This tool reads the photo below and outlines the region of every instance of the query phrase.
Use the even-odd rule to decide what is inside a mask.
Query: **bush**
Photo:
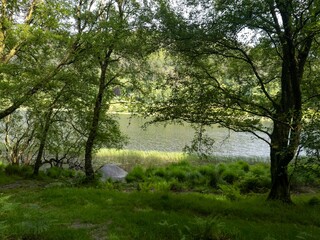
[[[291,185],[293,188],[297,188],[300,186],[316,186],[320,185],[320,169],[319,165],[314,163],[310,158],[306,158],[308,159],[302,159],[295,165],[290,165],[289,168],[289,172],[291,175]]]
[[[243,170],[245,172],[249,172],[250,168],[249,164],[246,162],[242,161],[238,161],[237,164],[241,170]]]
[[[243,177],[237,185],[240,190],[241,194],[253,192],[256,193],[263,193],[267,192],[270,188],[271,183],[271,179],[264,175],[258,176],[252,173],[248,173],[245,177]]]
[[[259,163],[252,165],[252,166],[250,170],[250,172],[257,176],[261,176],[263,175],[267,176],[270,175],[270,170],[268,165],[266,164],[260,163]]]
[[[186,189],[186,187],[183,183],[176,181],[178,180],[174,180],[170,182],[170,188],[168,188],[172,191],[177,192],[182,191]]]
[[[228,167],[224,164],[219,164],[217,168],[218,170],[218,174],[220,175],[224,174],[222,173],[225,172],[227,168]]]
[[[204,166],[200,166],[198,170],[202,175],[206,176],[210,176],[214,174],[216,174],[216,170],[214,166],[215,165],[206,165]]]
[[[224,185],[219,185],[219,187],[223,194],[226,198],[227,199],[231,201],[238,201],[241,197],[239,190],[239,189],[235,188],[237,187]]]
[[[154,171],[154,175],[159,177],[164,178],[166,177],[166,172],[164,168],[160,168]]]
[[[22,178],[23,177],[27,177],[27,178],[32,176],[33,174],[33,170],[34,170],[32,166],[28,165],[23,165],[20,169]]]
[[[17,175],[19,176],[21,174],[21,170],[19,165],[15,165],[9,164],[11,165],[7,165],[5,168],[5,171],[6,175],[10,176]]]
[[[27,177],[31,176],[33,172],[33,168],[31,166],[23,165],[24,166],[14,165],[10,164],[5,167],[5,171],[6,175],[10,176],[14,176]]]
[[[175,167],[169,170],[170,171],[168,175],[171,178],[176,179],[181,182],[185,181],[186,179],[186,175],[187,175],[185,170]]]
[[[57,179],[60,178],[60,177],[62,174],[63,169],[58,167],[52,167],[48,169],[47,169],[46,173],[48,177],[49,176],[51,178]]]
[[[144,169],[140,166],[137,166],[135,167],[130,171],[126,177],[126,181],[129,183],[134,182],[140,182],[145,180],[146,178]]]
[[[320,199],[316,197],[312,197],[310,200],[309,198],[308,205],[312,206],[316,206],[320,205]]]
[[[217,173],[215,172],[213,173],[209,176],[207,177],[209,177],[208,182],[208,186],[212,187],[213,188],[217,188],[219,180],[219,177]]]
[[[236,171],[234,171],[227,169],[229,170],[225,170],[222,174],[222,176],[221,174],[223,180],[230,184],[232,184],[239,179],[239,176]]]

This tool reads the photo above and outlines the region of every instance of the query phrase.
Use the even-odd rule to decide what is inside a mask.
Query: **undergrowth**
[[[66,169],[52,168],[40,173],[38,178],[49,183],[35,191],[30,188],[8,189],[0,194],[0,240],[18,239],[138,239],[201,239],[205,240],[240,239],[278,240],[291,239],[320,239],[319,213],[320,209],[320,195],[316,193],[293,195],[295,205],[287,206],[277,202],[265,202],[266,194],[270,187],[270,172],[268,163],[251,163],[243,161],[199,163],[184,160],[160,165],[138,165],[132,168],[128,175],[125,183],[111,181],[101,182],[97,181],[90,185],[83,185],[84,173]],[[293,188],[306,186],[317,188],[319,183],[319,168],[305,161],[290,167],[289,172],[294,173],[291,178]],[[8,181],[31,179],[32,167],[6,166],[0,165],[0,184],[4,184]],[[311,167],[312,171],[307,170]]]

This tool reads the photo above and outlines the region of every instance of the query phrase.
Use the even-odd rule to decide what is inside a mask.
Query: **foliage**
[[[149,190],[157,191],[159,189],[165,190],[180,191],[219,192],[220,189],[224,195],[231,197],[234,196],[236,200],[241,194],[253,193],[266,193],[270,188],[270,180],[268,168],[266,164],[255,164],[250,167],[242,161],[231,163],[224,163],[216,166],[212,164],[206,165],[191,164],[185,161],[178,163],[174,163],[164,167],[151,167],[144,169],[140,166],[133,168],[126,177],[127,183],[137,183],[138,189],[146,191]],[[306,182],[301,182],[301,185],[306,184]],[[162,186],[157,186],[159,184]]]
[[[27,165],[31,163],[35,153],[36,149],[35,133],[36,123],[29,112],[23,111],[16,111],[16,112],[6,117],[6,118],[1,124],[1,129],[2,137],[4,148],[2,152],[2,157],[6,159],[8,163],[15,164],[25,164]]]
[[[201,158],[205,158],[203,159],[209,158],[209,157],[211,153],[211,149],[214,143],[214,140],[205,134],[205,129],[200,123],[200,126],[196,126],[195,128],[195,132],[194,137],[192,141],[190,146],[186,146],[183,150],[188,153],[191,154],[195,154],[199,156]]]
[[[130,172],[126,177],[126,181],[130,183],[131,182],[135,181],[136,182],[143,181],[145,177],[145,173],[143,168],[140,166],[138,166],[134,168]]]
[[[249,1],[241,2],[205,0],[201,1],[180,1],[181,7],[177,7],[171,2],[159,1],[158,11],[160,30],[164,47],[170,57],[174,58],[173,71],[166,74],[163,83],[164,98],[154,100],[147,111],[156,121],[184,121],[202,126],[216,124],[236,131],[249,132],[270,145],[272,184],[269,199],[281,199],[285,202],[290,202],[289,184],[287,172],[288,165],[293,159],[299,146],[303,114],[309,109],[315,110],[314,99],[318,99],[319,95],[317,80],[313,77],[319,72],[318,65],[319,46],[317,42],[319,35],[319,1]],[[271,120],[272,127],[262,124],[265,119]],[[297,15],[306,20],[302,22],[298,20]],[[191,148],[197,148],[196,141]]]
[[[318,106],[316,106],[316,108],[306,113],[304,125],[304,131],[302,134],[301,144],[304,150],[305,150],[308,157],[313,158],[314,163],[319,163],[320,161],[320,115],[318,110]]]
[[[30,166],[23,166],[15,165],[9,164],[11,165],[7,165],[4,170],[5,172],[8,176],[16,176],[25,177],[30,177],[32,174],[32,167]]]

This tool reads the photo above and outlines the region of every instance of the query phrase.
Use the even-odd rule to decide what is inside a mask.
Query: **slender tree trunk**
[[[99,124],[100,115],[102,108],[103,102],[103,98],[105,93],[106,83],[106,76],[108,65],[109,59],[111,55],[112,51],[110,50],[107,54],[104,61],[102,62],[101,63],[101,70],[99,82],[99,88],[97,96],[96,95],[95,105],[92,118],[91,125],[85,147],[85,167],[86,181],[90,181],[94,180],[94,172],[92,164],[92,153],[96,136],[98,130]]]
[[[33,175],[36,176],[39,174],[39,170],[42,164],[42,158],[44,151],[46,143],[47,137],[51,124],[51,119],[53,111],[53,108],[50,108],[46,115],[45,121],[42,133],[41,134],[39,147],[37,155],[35,162],[34,168]]]
[[[85,151],[85,170],[86,178],[89,182],[90,181],[94,180],[94,173],[92,163],[92,153],[97,132],[99,124],[99,121],[102,104],[104,94],[105,84],[106,70],[105,70],[101,72],[99,89],[98,94],[96,98],[94,110],[92,118],[91,126],[88,137],[86,142]]]

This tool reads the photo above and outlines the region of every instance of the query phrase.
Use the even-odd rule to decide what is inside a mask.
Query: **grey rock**
[[[102,174],[101,175],[101,181],[105,182],[107,179],[111,179],[117,181],[124,181],[126,176],[127,176],[128,172],[127,172],[118,166],[114,164],[107,164],[98,169],[98,173]]]

